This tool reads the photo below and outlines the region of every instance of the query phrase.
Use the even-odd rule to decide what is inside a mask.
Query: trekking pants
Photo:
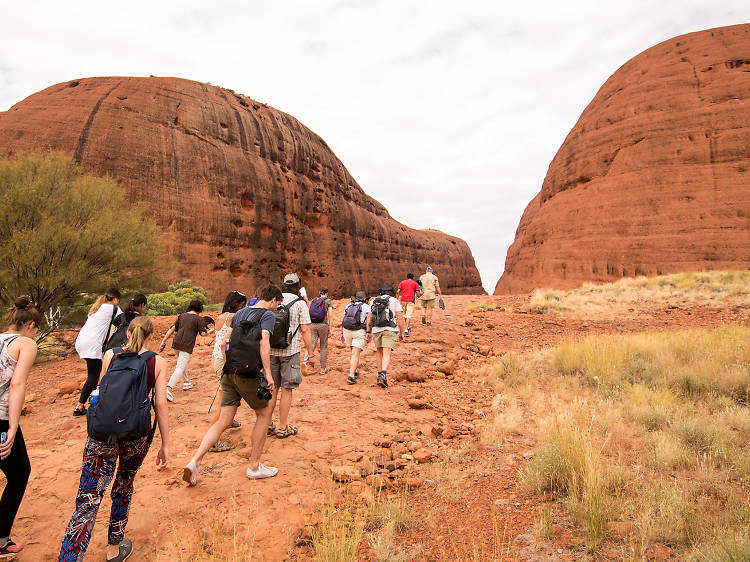
[[[168,382],[168,386],[173,389],[177,383],[181,380],[185,382],[189,382],[188,373],[188,363],[192,354],[183,351],[179,351],[176,365],[173,373]]]
[[[148,435],[138,439],[111,445],[88,437],[84,448],[82,470],[79,489],[75,504],[75,511],[67,526],[61,547],[58,562],[75,562],[82,561],[90,540],[100,503],[115,473],[115,465],[120,459],[111,493],[112,502],[108,535],[108,545],[117,545],[123,540],[128,518],[134,478],[149,449]]]
[[[19,425],[9,456],[4,459],[0,460],[0,469],[5,475],[7,481],[0,500],[0,537],[9,537],[18,510],[24,495],[31,469],[30,463],[21,429]],[[9,420],[0,420],[0,431],[8,432]]]
[[[325,369],[327,365],[327,351],[328,345],[329,325],[324,323],[312,323],[310,327],[312,342],[312,350],[306,350],[305,357],[305,363],[317,346],[318,341],[320,341],[320,364],[321,368]]]

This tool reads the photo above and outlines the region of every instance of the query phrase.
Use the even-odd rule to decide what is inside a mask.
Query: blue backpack
[[[156,427],[155,422],[152,428],[151,415],[154,392],[149,399],[147,361],[156,354],[148,350],[140,355],[134,352],[122,353],[121,348],[115,348],[113,358],[107,371],[100,381],[99,399],[96,405],[87,410],[87,430],[91,438],[111,444],[137,439],[149,434],[149,444],[153,438]]]

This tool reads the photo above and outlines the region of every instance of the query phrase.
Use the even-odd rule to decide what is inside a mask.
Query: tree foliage
[[[154,282],[154,267],[161,253],[161,245],[155,221],[145,216],[142,206],[125,206],[125,193],[115,180],[82,173],[78,165],[63,153],[47,152],[42,154],[19,155],[0,159],[0,284],[0,301],[4,304],[12,303],[17,294],[28,294],[43,313],[56,306],[67,307],[80,298],[82,293],[100,293],[109,285],[126,288]]]
[[[173,285],[169,285],[168,291],[161,293],[155,293],[148,295],[148,313],[152,315],[165,316],[179,314],[187,311],[187,307],[191,300],[197,299],[202,301],[204,305],[209,304],[206,290],[198,286],[193,287],[190,280],[185,280]]]

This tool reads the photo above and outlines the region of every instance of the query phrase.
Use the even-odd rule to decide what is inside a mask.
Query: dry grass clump
[[[502,431],[537,432],[540,444],[532,460],[526,466],[523,484],[529,493],[558,496],[565,504],[573,520],[585,530],[591,550],[607,535],[607,521],[627,521],[633,526],[630,536],[638,557],[649,544],[659,541],[678,549],[680,556],[695,559],[741,560],[747,543],[723,541],[723,537],[750,537],[750,327],[726,326],[713,329],[593,337],[563,344],[550,353],[504,357],[488,367],[486,373],[498,393],[494,401],[495,417],[487,426],[490,437]],[[513,409],[522,411],[537,424],[513,424]]]
[[[585,312],[589,316],[598,313],[610,313],[628,308],[637,303],[649,302],[654,305],[675,304],[703,304],[708,305],[719,303],[722,308],[728,304],[750,304],[750,271],[708,271],[693,273],[686,273],[649,277],[625,278],[613,283],[598,285],[586,284],[579,288],[567,292],[548,289],[538,289],[532,295],[529,306],[530,312],[540,314]]]
[[[493,311],[497,309],[497,304],[493,302],[484,300],[482,301],[474,301],[466,305],[467,312],[472,313]]]

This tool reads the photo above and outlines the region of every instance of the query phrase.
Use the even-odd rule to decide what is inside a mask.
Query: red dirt
[[[375,386],[375,358],[371,347],[364,352],[359,385],[349,387],[345,382],[348,351],[334,339],[329,348],[329,373],[308,372],[295,400],[289,420],[300,428],[299,435],[283,440],[268,438],[263,460],[280,469],[277,478],[250,483],[244,475],[249,449],[248,429],[254,418],[245,405],[238,412],[244,427],[224,434],[235,450],[205,457],[197,487],[188,489],[181,480],[182,467],[189,460],[208,424],[207,409],[216,387],[209,368],[211,345],[198,345],[190,366],[194,390],[176,392],[176,402],[169,407],[173,446],[169,468],[160,474],[154,470],[158,436],[137,478],[127,535],[136,543],[136,560],[192,560],[200,550],[231,560],[233,539],[240,542],[239,555],[251,544],[255,560],[309,559],[309,546],[291,546],[306,524],[316,521],[316,509],[346,488],[367,496],[369,486],[331,483],[330,466],[359,467],[374,458],[426,447],[440,457],[466,443],[477,443],[484,424],[490,419],[493,392],[476,373],[492,356],[511,350],[531,350],[550,346],[564,338],[592,334],[749,321],[747,308],[720,310],[698,307],[631,314],[633,318],[591,321],[525,314],[526,296],[485,297],[447,296],[447,311],[437,314],[431,330],[417,323],[411,338],[396,348],[387,391]],[[494,447],[481,445],[456,462],[463,477],[461,500],[451,504],[429,480],[409,492],[408,499],[419,525],[398,538],[399,547],[421,559],[450,561],[480,549],[490,553],[493,544],[509,558],[533,558],[540,553],[559,560],[583,557],[583,533],[566,523],[563,511],[553,511],[553,536],[548,543],[524,545],[538,524],[542,502],[519,490],[519,474],[535,445],[528,438],[508,436]],[[73,356],[37,366],[31,376],[27,402],[29,411],[21,420],[32,463],[31,479],[13,531],[14,538],[28,544],[18,560],[46,560],[55,556],[74,502],[85,435],[85,420],[71,417],[76,395],[58,396],[60,385],[85,373],[84,362]],[[104,500],[88,553],[92,559],[103,556],[110,500]],[[394,480],[397,485],[408,477],[429,477],[432,466],[405,461],[404,475]],[[604,544],[597,557],[615,559],[624,552],[616,544]],[[156,338],[162,337],[172,319],[155,317]],[[495,310],[469,313],[466,306],[475,302],[495,305]],[[424,383],[397,381],[408,373],[429,375]],[[421,400],[427,407],[413,410],[406,404],[409,399]],[[334,313],[338,325],[345,301],[337,301]],[[368,545],[362,544],[360,559],[371,559]],[[168,356],[171,369],[176,358]]]

